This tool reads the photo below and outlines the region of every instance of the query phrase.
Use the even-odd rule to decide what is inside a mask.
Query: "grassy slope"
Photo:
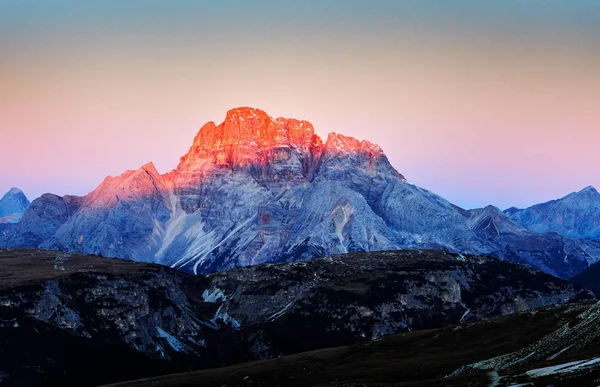
[[[359,385],[382,386],[386,385],[409,386],[439,386],[486,385],[490,378],[485,374],[463,376],[453,379],[441,379],[463,365],[514,351],[543,337],[585,310],[587,303],[563,307],[551,307],[453,327],[407,333],[388,337],[378,342],[308,352],[271,360],[246,363],[224,368],[185,373],[111,385],[122,387],[133,387],[149,385],[171,387],[198,386],[313,386],[338,385],[342,386]]]

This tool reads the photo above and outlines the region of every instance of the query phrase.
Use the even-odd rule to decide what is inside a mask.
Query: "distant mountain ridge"
[[[221,125],[210,122],[202,127],[175,170],[161,175],[151,163],[116,177],[108,177],[93,191],[84,197],[45,195],[35,200],[20,222],[0,232],[0,247],[37,247],[89,253],[163,264],[191,273],[203,273],[262,263],[303,260],[341,253],[406,248],[430,248],[476,254],[490,254],[508,260],[530,264],[554,275],[569,278],[600,259],[600,244],[594,241],[574,239],[555,234],[534,232],[493,207],[467,211],[453,205],[438,195],[409,183],[389,162],[380,146],[332,132],[323,143],[308,121],[271,117],[263,111],[251,108],[238,108],[228,111]]]
[[[553,232],[566,237],[578,239],[600,240],[600,193],[593,187],[589,186],[580,191],[572,193],[562,198],[533,206],[522,210],[513,208],[506,210],[506,214],[517,223],[538,233]]]
[[[29,206],[30,202],[21,190],[13,187],[0,199],[0,224],[5,223],[18,223]]]

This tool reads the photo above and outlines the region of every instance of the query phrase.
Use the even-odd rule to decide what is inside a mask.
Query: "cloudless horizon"
[[[243,106],[258,107],[274,117],[291,117],[310,121],[323,139],[333,131],[381,145],[393,166],[411,182],[436,193],[461,207],[474,208],[491,204],[503,209],[513,206],[522,207],[558,198],[591,185],[600,188],[600,151],[600,3],[595,1],[423,1],[309,0],[206,1],[108,0],[100,2],[0,0],[0,196],[16,185],[32,200],[45,192],[82,195],[94,189],[108,175],[114,176],[152,161],[162,174],[173,169],[189,148],[199,128],[208,121],[222,122],[228,109]]]

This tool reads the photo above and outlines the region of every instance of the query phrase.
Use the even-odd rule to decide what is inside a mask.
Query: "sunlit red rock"
[[[192,145],[175,170],[161,176],[151,163],[108,179],[83,199],[45,195],[33,202],[19,223],[0,232],[0,246],[31,247],[75,251],[155,262],[194,273],[203,273],[252,264],[301,260],[354,251],[392,250],[405,247],[436,248],[479,254],[495,254],[504,259],[528,263],[554,274],[569,277],[586,268],[589,260],[600,258],[600,245],[579,240],[572,241],[555,234],[539,235],[513,224],[498,211],[489,219],[509,225],[492,237],[478,231],[481,224],[488,231],[487,218],[459,208],[435,194],[409,183],[393,167],[379,146],[332,132],[323,144],[310,123],[293,119],[272,118],[262,111],[250,107],[230,110],[220,125],[210,122],[201,128]],[[587,189],[586,197],[595,193]]]
[[[175,186],[191,186],[201,184],[202,180],[217,173],[223,169],[234,170],[247,169],[258,179],[265,182],[284,181],[311,181],[319,166],[325,149],[330,153],[338,155],[341,153],[366,155],[370,161],[383,155],[381,148],[366,141],[361,141],[334,133],[330,135],[326,145],[316,133],[311,122],[296,119],[280,118],[272,119],[267,113],[258,109],[243,107],[228,111],[225,119],[220,125],[210,122],[201,127],[188,153],[182,157],[179,166],[169,176]]]
[[[319,153],[322,146],[322,141],[314,132],[313,126],[309,122],[282,118],[273,119],[261,110],[250,108],[239,108],[228,111],[224,122],[217,126],[212,122],[205,124],[198,133],[189,151],[182,159],[179,169],[194,165],[197,160],[207,160],[215,166],[229,168],[242,167],[250,165],[265,165],[272,162],[282,161],[290,159],[290,150],[314,156]]]

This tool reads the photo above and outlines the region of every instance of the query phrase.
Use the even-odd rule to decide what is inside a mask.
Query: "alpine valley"
[[[309,122],[283,118],[272,118],[263,111],[251,108],[239,108],[228,111],[222,124],[207,123],[199,131],[192,145],[175,170],[161,175],[151,163],[116,177],[108,177],[93,191],[82,197],[45,194],[28,205],[12,191],[7,222],[0,229],[0,248],[38,248],[93,254],[161,264],[187,272],[198,274],[263,263],[298,261],[342,253],[410,248],[431,248],[466,254],[486,254],[513,262],[524,263],[561,278],[570,278],[600,259],[600,194],[591,187],[555,202],[522,210],[510,209],[505,212],[491,206],[482,209],[464,210],[435,194],[410,183],[394,169],[379,146],[332,132],[323,143]]]

